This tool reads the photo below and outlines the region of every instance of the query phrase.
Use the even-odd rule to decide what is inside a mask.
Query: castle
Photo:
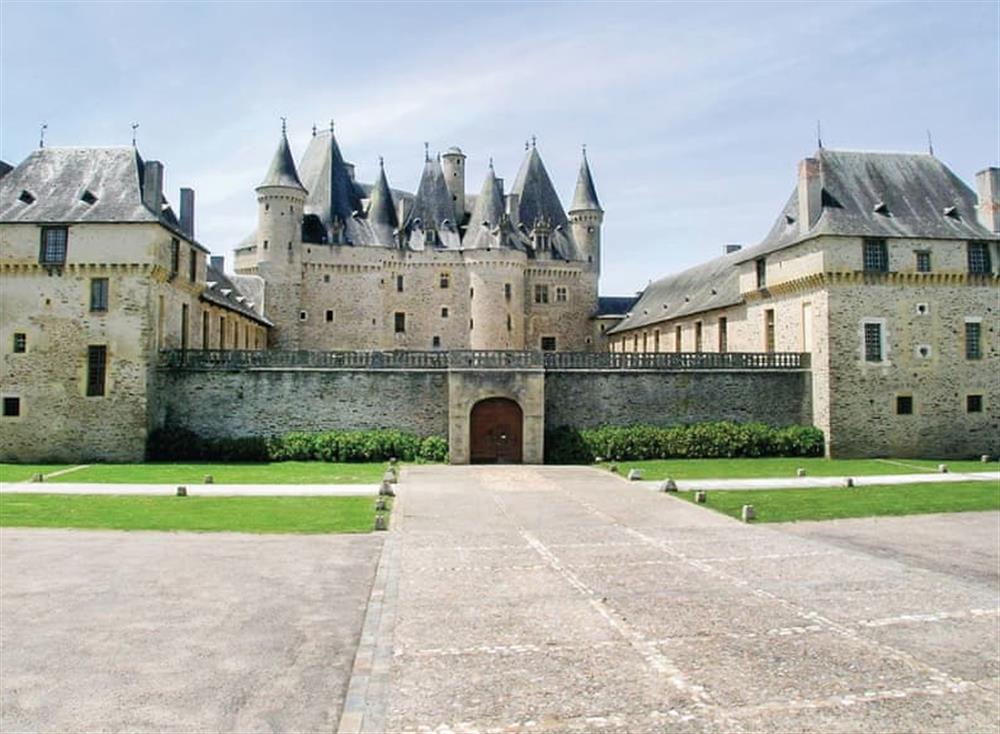
[[[988,168],[977,175],[978,196],[933,155],[820,150],[801,162],[791,196],[762,242],[651,283],[637,299],[598,297],[604,215],[585,154],[568,211],[564,210],[533,142],[509,191],[491,165],[477,195],[466,193],[465,156],[457,147],[426,159],[416,193],[391,189],[383,165],[374,184],[358,183],[331,130],[315,132],[297,167],[284,132],[257,193],[258,229],[236,247],[233,274],[194,237],[194,191],[182,188],[176,212],[162,191],[163,166],[130,148],[42,148],[13,168],[0,166],[0,398],[0,460],[141,460],[150,431],[162,426],[185,428],[209,439],[261,435],[291,430],[388,427],[448,437],[451,461],[542,461],[547,429],[645,422],[659,424],[725,419],[783,424],[812,423],[824,430],[830,456],[962,456],[997,453],[1000,436],[1000,351],[997,328],[1000,228],[1000,169]]]

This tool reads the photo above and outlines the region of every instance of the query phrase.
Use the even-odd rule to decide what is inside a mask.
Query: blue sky
[[[779,4],[595,3],[21,3],[0,3],[0,158],[17,164],[37,145],[40,122],[48,123],[48,145],[127,145],[136,120],[141,153],[165,162],[168,195],[175,203],[180,185],[196,188],[198,239],[223,255],[256,225],[254,189],[265,171],[286,115],[296,158],[304,150],[312,125],[334,118],[341,147],[362,180],[372,180],[382,154],[392,186],[413,190],[419,178],[425,139],[437,151],[457,143],[468,154],[468,189],[477,192],[491,154],[499,175],[513,182],[527,138],[533,134],[555,184],[568,204],[585,141],[606,215],[602,293],[623,294],[643,288],[648,280],[718,255],[726,242],[751,244],[763,237],[794,184],[797,162],[814,151],[816,119],[822,120],[824,144],[832,148],[923,151],[930,128],[936,153],[965,180],[1000,159],[1000,2]]]

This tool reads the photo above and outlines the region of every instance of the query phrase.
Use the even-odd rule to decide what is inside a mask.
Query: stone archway
[[[469,458],[471,463],[521,463],[523,454],[523,413],[519,404],[514,400],[500,397],[491,397],[479,401],[471,408],[469,441],[470,453]]]

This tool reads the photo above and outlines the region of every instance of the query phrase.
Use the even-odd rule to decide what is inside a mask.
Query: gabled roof
[[[254,307],[259,306],[222,271],[209,265],[206,270],[206,287],[200,295],[201,299],[208,302],[238,313],[268,327],[273,326],[272,322],[260,314]]]
[[[603,211],[599,202],[587,158],[584,151],[573,199],[569,211]]]
[[[977,195],[943,163],[932,155],[921,153],[893,153],[846,151],[821,149],[812,156],[819,162],[823,204],[822,212],[815,224],[806,232],[802,232],[799,220],[799,201],[797,184],[771,230],[761,243],[741,252],[737,262],[746,261],[819,235],[953,239],[993,239],[997,237],[979,223],[976,211]]]
[[[642,293],[624,320],[607,333],[617,333],[656,323],[697,313],[732,306],[742,302],[739,286],[738,270],[735,266],[737,253],[732,253],[660,279],[650,284]]]
[[[263,181],[259,184],[258,188],[272,186],[281,186],[305,190],[299,178],[286,136],[283,134]]]

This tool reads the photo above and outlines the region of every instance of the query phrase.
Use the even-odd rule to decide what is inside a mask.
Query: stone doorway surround
[[[470,419],[470,463],[495,463],[502,464],[521,463],[523,454],[522,441],[523,412],[516,402],[507,398],[488,398],[478,402],[472,407]]]

